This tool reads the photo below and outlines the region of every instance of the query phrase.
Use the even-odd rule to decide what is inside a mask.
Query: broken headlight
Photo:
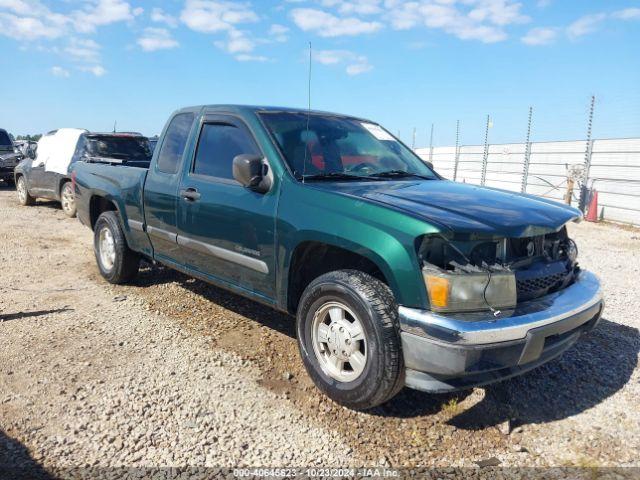
[[[431,309],[440,312],[458,312],[488,310],[494,310],[502,308],[514,307],[517,301],[516,280],[513,272],[494,272],[460,273],[450,272],[426,266],[422,271],[430,301]]]

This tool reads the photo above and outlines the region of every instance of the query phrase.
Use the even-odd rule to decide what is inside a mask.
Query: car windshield
[[[347,179],[351,176],[358,179],[380,180],[390,178],[412,178],[437,179],[437,175],[416,155],[380,126],[369,122],[352,118],[313,113],[309,115],[304,112],[261,112],[260,116],[277,143],[287,162],[297,178],[324,178]]]
[[[12,147],[13,145],[9,136],[5,131],[0,131],[0,148],[3,148]]]
[[[149,161],[151,157],[151,151],[149,145],[148,139],[143,137],[108,136],[102,137],[89,137],[87,140],[86,149],[89,155],[93,157],[100,157],[118,159],[125,161]]]

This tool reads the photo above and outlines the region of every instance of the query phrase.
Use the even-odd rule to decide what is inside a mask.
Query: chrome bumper
[[[417,389],[436,392],[452,390],[485,384],[513,376],[542,364],[558,355],[575,343],[581,334],[593,329],[599,321],[604,304],[599,280],[593,273],[582,271],[572,285],[559,292],[521,304],[496,316],[489,312],[478,312],[446,315],[403,307],[399,308],[403,353],[407,370],[407,385]]]
[[[489,312],[479,312],[446,315],[399,306],[399,313],[401,330],[415,335],[429,337],[461,345],[474,345],[509,341],[525,338],[529,330],[562,321],[592,307],[603,300],[599,279],[593,274],[582,270],[574,284],[559,292],[521,304],[515,309],[502,311],[498,317]]]

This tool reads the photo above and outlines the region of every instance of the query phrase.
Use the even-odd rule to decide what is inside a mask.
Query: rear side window
[[[233,179],[232,168],[233,159],[237,156],[243,154],[259,154],[258,149],[250,134],[242,128],[227,124],[205,124],[201,133],[193,169],[193,173],[197,174],[226,179]]]
[[[157,165],[158,170],[165,173],[173,174],[177,173],[178,167],[183,154],[194,118],[194,113],[182,113],[175,116],[168,127],[158,156]]]
[[[8,134],[4,131],[0,131],[0,146],[12,146],[12,143],[10,138]]]

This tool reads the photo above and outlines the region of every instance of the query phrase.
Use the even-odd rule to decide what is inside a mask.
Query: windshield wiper
[[[325,172],[327,173],[322,173],[302,176],[302,180],[333,180],[337,179],[356,180],[376,180],[376,178],[372,178],[369,176],[363,176],[348,174],[341,172]]]
[[[418,178],[426,180],[434,180],[437,178],[428,176],[415,173],[408,172],[403,170],[388,170],[390,171],[385,171],[374,174],[370,176],[376,178],[398,178],[411,177]]]

